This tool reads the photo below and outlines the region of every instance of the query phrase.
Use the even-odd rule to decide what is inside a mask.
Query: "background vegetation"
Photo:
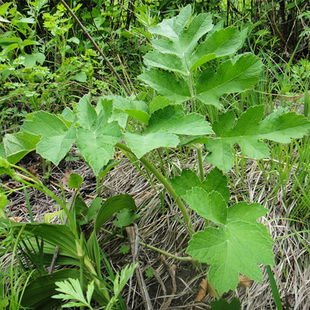
[[[183,7],[190,3],[193,15],[210,12],[216,29],[236,27],[243,39],[238,53],[253,53],[263,61],[258,83],[239,92],[220,94],[221,109],[194,101],[195,105],[184,104],[184,114],[195,112],[204,116],[213,125],[226,112],[232,110],[237,119],[247,111],[258,111],[262,105],[264,118],[282,106],[284,112],[294,112],[305,117],[300,123],[309,119],[310,33],[310,4],[307,0],[256,1],[252,0],[218,1],[139,1],[95,0],[89,1],[21,0],[0,2],[0,110],[1,136],[0,155],[11,163],[1,162],[1,227],[2,281],[0,285],[0,309],[42,308],[50,309],[61,301],[69,307],[117,309],[126,309],[121,293],[137,266],[134,259],[131,266],[115,269],[103,250],[111,236],[124,239],[126,227],[138,220],[139,228],[155,220],[124,191],[117,197],[107,191],[107,178],[119,165],[132,163],[157,191],[162,216],[171,217],[182,226],[184,236],[190,236],[193,232],[179,203],[179,210],[172,213],[170,202],[183,194],[173,195],[165,181],[177,176],[186,168],[195,171],[202,181],[209,166],[203,161],[204,168],[199,166],[199,156],[205,157],[208,151],[191,146],[186,149],[158,148],[147,155],[148,162],[137,164],[136,151],[118,143],[119,152],[104,167],[96,168],[83,152],[78,153],[75,145],[64,157],[57,168],[48,157],[39,158],[34,151],[24,157],[31,150],[39,151],[35,146],[40,138],[30,141],[28,135],[23,141],[22,149],[10,162],[5,144],[11,134],[23,135],[25,118],[31,123],[39,111],[60,117],[61,112],[67,126],[72,120],[66,107],[78,115],[82,108],[91,110],[81,98],[88,98],[99,114],[97,98],[108,95],[127,97],[146,102],[152,109],[157,103],[152,101],[161,90],[145,80],[145,55],[152,50],[154,33],[149,28],[178,15]],[[309,268],[309,154],[310,146],[308,136],[300,129],[299,135],[291,130],[287,135],[294,138],[287,144],[280,144],[277,139],[269,139],[270,157],[258,160],[250,160],[239,147],[235,147],[234,168],[226,175],[233,202],[261,203],[269,209],[267,221],[285,223],[286,230],[273,236],[281,250],[276,253],[276,264],[284,264],[279,277],[289,283],[285,253],[279,240],[291,236],[304,255],[294,260],[303,275]],[[290,309],[290,304],[286,299],[294,293],[272,281],[273,275],[269,266],[268,272],[273,295],[270,307]],[[35,220],[34,201],[35,191],[55,200],[62,210],[53,207],[42,212],[41,221]],[[11,227],[4,221],[9,218],[17,220],[20,214],[13,208],[16,200],[21,194],[26,210],[21,221],[35,223],[38,236],[33,235],[32,228],[16,223]],[[48,287],[53,293],[41,299],[40,281],[48,279],[48,266],[56,277]],[[86,166],[85,161],[95,172],[92,181],[95,185],[89,192],[81,187],[82,181],[86,182],[89,171],[79,179]],[[56,266],[78,266],[82,273],[71,267],[55,271],[50,263],[56,252],[52,244],[61,249]],[[134,118],[128,122],[127,132],[145,132],[145,125]],[[67,192],[62,181],[57,191],[52,187],[51,176],[56,176],[58,184],[62,178],[55,171],[62,171],[66,177],[66,186],[72,189]],[[59,216],[65,225],[56,225],[62,228],[45,228],[42,214],[46,212],[45,223],[50,223]],[[230,56],[209,60],[214,71]],[[49,229],[55,229],[54,235],[65,234],[71,241],[51,239]],[[106,230],[104,240],[97,241],[96,236],[102,225]],[[304,310],[309,304],[309,297],[302,297],[298,307]],[[117,217],[118,222],[111,227],[109,217],[125,208]],[[300,287],[301,294],[306,294],[308,281],[304,279]],[[275,212],[278,201],[283,203],[283,212]],[[30,162],[38,164],[38,169],[27,169]],[[121,250],[126,254],[129,248],[123,242]],[[154,270],[146,268],[150,277],[154,277]],[[239,309],[234,299],[231,303],[233,309]],[[70,7],[77,19],[68,11],[64,4]],[[193,224],[195,232],[203,224]],[[174,71],[179,80],[183,78],[181,73]],[[65,169],[76,172],[69,177]],[[183,254],[173,259],[187,259]],[[31,293],[38,289],[36,300]],[[164,177],[156,175],[155,167]],[[124,155],[129,158],[129,163],[122,159]],[[161,252],[169,257],[169,250]],[[194,89],[197,82],[194,78],[192,84]],[[164,188],[158,187],[158,179]],[[142,300],[137,297],[136,306]],[[145,216],[150,222],[143,222]]]

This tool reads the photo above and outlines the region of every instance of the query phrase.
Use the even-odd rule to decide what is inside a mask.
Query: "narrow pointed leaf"
[[[135,211],[136,207],[135,202],[131,196],[127,194],[122,194],[124,195],[120,195],[114,196],[106,200],[99,210],[95,221],[94,228],[94,233],[97,234],[102,226],[110,216],[124,209],[127,209]]]
[[[56,289],[57,287],[55,283],[59,281],[63,281],[69,278],[75,278],[79,279],[80,275],[80,271],[76,269],[63,269],[54,272],[50,274],[43,276],[37,278],[28,285],[27,286],[22,296],[21,305],[26,308],[31,309],[31,308],[35,309],[48,310],[58,305],[61,302],[51,297],[57,293]]]

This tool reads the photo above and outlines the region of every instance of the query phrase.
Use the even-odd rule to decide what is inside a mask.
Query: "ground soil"
[[[257,170],[256,161],[248,161],[245,178],[241,181],[233,171],[229,177],[236,180],[231,183],[232,201],[260,202],[270,210],[267,216],[261,219],[268,228],[274,239],[278,239],[274,247],[276,266],[272,267],[279,290],[284,309],[310,309],[310,279],[309,254],[307,250],[292,232],[290,222],[285,220],[289,214],[290,210],[283,197],[283,192],[279,191],[271,196],[272,189],[264,180],[261,172]],[[178,210],[168,195],[162,192],[162,188],[154,182],[152,186],[127,159],[123,159],[121,164],[112,169],[105,179],[102,190],[101,197],[106,199],[114,195],[126,193],[130,194],[134,199],[138,208],[140,217],[135,221],[139,240],[146,244],[179,256],[186,256],[185,252],[189,237],[183,224]],[[196,297],[200,289],[200,283],[204,279],[207,266],[195,266],[189,262],[177,260],[140,245],[138,249],[137,259],[146,285],[153,309],[210,309],[210,301],[215,299],[208,294],[199,302],[195,303]],[[72,194],[71,190],[67,188],[67,178],[69,173],[74,172],[79,174],[85,179],[81,188],[80,196],[89,204],[96,195],[96,180],[90,168],[81,161],[63,160],[58,167],[52,166],[51,176],[47,182],[47,186],[58,195],[62,195],[61,185],[68,200]],[[229,302],[234,296],[242,301],[242,309],[275,309],[274,303],[266,269],[261,266],[264,277],[263,283],[253,283],[249,288],[238,288],[233,292],[229,292],[224,296]],[[130,249],[130,243],[125,230],[120,233],[122,237],[114,237],[105,242],[102,246],[106,256],[115,272],[134,260],[130,250],[123,255],[120,250],[124,243]],[[34,220],[41,223],[45,214],[56,211],[55,202],[43,194],[32,189],[27,189]],[[30,217],[23,191],[17,191],[9,197],[11,204],[8,209],[9,215],[21,222],[30,222]],[[124,290],[123,298],[129,309],[147,309],[141,294],[141,290],[135,274]],[[35,153],[30,153],[19,164],[43,181],[41,159]],[[192,219],[196,231],[203,229],[204,221],[192,213]],[[18,188],[19,184],[2,175],[2,183],[11,188]],[[185,166],[176,159],[175,163],[183,168],[192,168],[195,163],[194,159],[187,162]],[[306,244],[310,247],[308,234],[304,232],[299,234]],[[115,228],[112,223],[115,218],[111,218],[104,228],[111,231]],[[101,241],[106,240],[107,234],[103,233],[100,237]],[[212,166],[206,166],[205,170],[211,170]]]

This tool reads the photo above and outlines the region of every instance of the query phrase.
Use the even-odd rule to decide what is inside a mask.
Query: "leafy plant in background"
[[[263,139],[287,144],[292,137],[300,138],[307,133],[310,124],[304,116],[293,113],[284,114],[282,109],[273,112],[264,118],[264,106],[255,106],[248,109],[238,118],[228,105],[224,108],[220,98],[226,94],[241,92],[253,86],[258,80],[262,65],[260,59],[251,54],[236,54],[247,34],[233,27],[222,29],[218,26],[213,26],[210,14],[191,15],[191,6],[187,6],[176,16],[148,29],[154,37],[151,42],[154,49],[145,56],[146,70],[139,78],[155,89],[162,96],[155,96],[150,103],[142,102],[139,97],[103,96],[98,98],[85,95],[73,109],[67,108],[59,115],[39,111],[28,115],[20,131],[15,134],[7,134],[2,141],[6,159],[1,160],[2,172],[29,186],[45,191],[41,184],[31,176],[24,179],[12,169],[22,170],[15,164],[29,152],[33,150],[56,165],[64,158],[75,142],[81,156],[97,177],[104,176],[117,147],[134,163],[140,161],[168,191],[178,206],[191,238],[187,251],[193,260],[208,264],[208,280],[218,292],[218,296],[237,286],[240,272],[257,281],[262,281],[262,273],[257,264],[273,265],[272,240],[265,226],[255,221],[269,211],[257,203],[248,204],[244,202],[229,205],[230,194],[226,177],[223,173],[229,171],[234,166],[234,147],[237,143],[244,154],[251,158],[261,159],[269,156],[269,149]],[[135,210],[135,205],[128,195],[112,197],[100,209],[96,217],[93,234],[86,241],[66,204],[48,192],[64,210],[69,219],[68,225],[38,224],[20,224],[1,221],[11,229],[23,229],[28,234],[35,233],[41,235],[45,241],[59,247],[78,264],[86,266],[83,274],[90,282],[94,280],[99,292],[106,281],[102,278],[96,283],[100,274],[98,257],[100,250],[96,235],[108,216],[124,208]],[[192,171],[184,170],[176,177],[169,179],[149,160],[152,151],[161,148],[174,148],[179,147],[197,149],[198,175]],[[195,232],[185,203],[209,223],[203,231]],[[206,175],[203,168],[203,160],[217,167]],[[201,107],[212,107],[213,115],[204,115],[197,113]],[[60,240],[52,237],[50,231],[58,231],[67,237]],[[96,261],[97,270],[88,269],[89,260]],[[1,194],[5,200],[9,192]],[[110,298],[104,293],[105,301]],[[27,171],[21,170],[25,174],[30,175]],[[95,107],[90,101],[96,102]]]

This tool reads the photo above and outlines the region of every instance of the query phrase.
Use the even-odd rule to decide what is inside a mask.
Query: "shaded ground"
[[[310,280],[309,253],[303,243],[310,247],[308,232],[300,232],[298,238],[290,225],[290,221],[286,220],[290,213],[290,206],[286,205],[281,190],[271,195],[273,187],[266,184],[263,174],[257,169],[256,162],[249,159],[243,181],[239,179],[233,171],[230,176],[233,181],[231,201],[259,202],[269,209],[268,215],[261,219],[265,224],[276,241],[274,248],[276,266],[272,268],[279,290],[284,309],[310,309]],[[114,168],[107,176],[101,193],[104,199],[118,194],[127,193],[133,197],[139,210],[140,218],[136,221],[139,240],[149,245],[179,256],[186,256],[185,251],[188,240],[188,235],[182,223],[178,210],[168,196],[161,194],[161,186],[151,186],[131,163],[127,159],[123,159],[122,163]],[[194,267],[191,263],[162,256],[158,252],[140,245],[138,249],[137,258],[140,263],[143,279],[147,287],[153,309],[195,309],[209,309],[212,298],[208,295],[200,302],[196,304],[194,302],[200,288],[199,284],[204,279],[206,266]],[[90,169],[78,161],[62,161],[59,167],[53,167],[48,187],[61,196],[60,179],[65,187],[66,175],[71,172],[79,173],[84,179],[80,194],[89,204],[95,195],[96,181]],[[234,292],[229,292],[224,296],[229,301],[235,296],[241,300],[243,309],[276,309],[273,299],[266,269],[262,267],[264,278],[263,283],[255,283],[248,289],[239,288]],[[115,271],[119,271],[124,265],[131,263],[133,259],[131,251],[125,254],[120,253],[121,246],[125,244],[130,248],[130,243],[124,230],[123,238],[112,238],[103,245],[103,249],[111,265]],[[55,211],[54,202],[41,193],[27,189],[35,221],[43,221],[44,214]],[[141,289],[138,284],[135,275],[124,290],[123,298],[129,309],[147,309],[141,296]],[[25,200],[24,192],[20,191],[9,197],[12,202],[10,209],[13,216],[23,222],[30,222],[29,214]],[[20,164],[41,179],[42,173],[40,160],[33,154],[26,156]],[[204,225],[204,220],[192,214],[195,231],[203,229]],[[3,177],[2,182],[13,188],[19,185]],[[176,158],[171,161],[178,167],[185,168]],[[112,218],[105,228],[112,231]],[[194,159],[187,164],[186,168],[193,168]],[[70,190],[66,188],[65,193],[69,200],[71,194]],[[103,232],[100,238],[104,240],[108,235]],[[205,169],[212,169],[207,165]]]

